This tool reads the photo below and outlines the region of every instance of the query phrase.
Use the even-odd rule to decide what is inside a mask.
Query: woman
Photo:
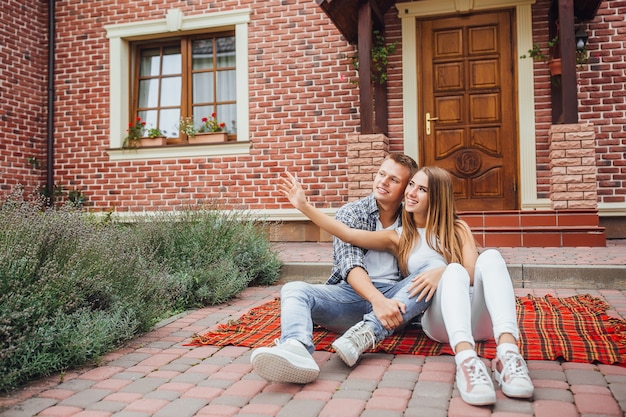
[[[519,353],[517,342],[519,333],[516,317],[514,292],[505,262],[497,250],[490,249],[479,255],[469,226],[457,216],[451,178],[448,172],[438,167],[424,167],[416,173],[406,188],[401,232],[389,231],[370,232],[352,229],[324,214],[309,204],[299,183],[289,173],[278,188],[295,207],[326,231],[349,243],[373,250],[387,250],[394,253],[404,274],[408,274],[419,270],[424,257],[439,255],[447,265],[441,274],[418,272],[408,290],[420,300],[424,297],[433,301],[421,320],[423,331],[432,339],[442,343],[449,343],[455,353],[457,387],[464,401],[473,405],[494,404],[496,397],[494,387],[485,363],[478,357],[475,348],[475,340],[484,340],[494,337],[497,343],[497,352],[494,374],[505,395],[516,398],[531,398],[534,390],[525,361]],[[353,327],[362,330],[363,322]],[[351,328],[339,341],[352,332]]]

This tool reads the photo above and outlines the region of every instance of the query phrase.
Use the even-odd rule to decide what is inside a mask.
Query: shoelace
[[[485,384],[489,384],[489,378],[483,366],[479,366],[481,365],[476,362],[480,359],[475,359],[465,364],[465,366],[468,371],[469,376],[471,385]]]
[[[356,328],[351,336],[354,341],[358,346],[360,350],[364,350],[371,345],[371,349],[374,349],[376,344],[376,340],[373,332],[367,325],[363,324],[360,327]]]
[[[519,357],[519,356],[513,353],[506,353],[503,363],[504,367],[503,374],[507,374],[508,373],[510,377],[526,377],[528,372],[527,371],[523,361]]]

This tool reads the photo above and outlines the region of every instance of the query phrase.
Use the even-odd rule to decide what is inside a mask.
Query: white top
[[[425,228],[417,228],[420,238],[417,243],[417,247],[414,247],[408,259],[408,266],[409,274],[420,273],[424,271],[442,266],[446,266],[447,264],[443,256],[430,247],[426,242],[425,235]],[[401,227],[397,230],[401,233]]]
[[[393,254],[389,252],[369,250],[365,253],[364,260],[368,274],[373,282],[394,282],[399,281],[402,277],[400,273],[397,260]],[[376,230],[393,230],[398,228],[399,219],[397,219],[391,226],[384,228],[378,219],[376,223]]]

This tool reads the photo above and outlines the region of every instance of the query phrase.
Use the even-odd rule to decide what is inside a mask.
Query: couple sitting
[[[350,203],[338,210],[336,221],[310,205],[300,184],[290,173],[278,187],[294,206],[324,230],[336,236],[333,246],[333,272],[326,285],[292,281],[281,288],[281,337],[275,346],[255,349],[250,357],[254,370],[268,381],[307,383],[318,377],[319,367],[312,356],[314,349],[312,340],[313,323],[342,334],[331,346],[348,366],[353,366],[363,353],[404,325],[421,316],[422,329],[432,340],[450,344],[455,353],[457,389],[465,402],[475,405],[494,404],[496,396],[490,373],[475,351],[475,340],[496,339],[497,351],[494,374],[505,395],[517,398],[532,398],[534,388],[517,344],[519,333],[516,317],[514,292],[505,262],[497,250],[488,250],[479,255],[471,230],[456,214],[451,177],[444,169],[426,166],[419,171],[413,158],[400,154],[391,154],[383,162],[374,180],[372,194],[361,200]]]

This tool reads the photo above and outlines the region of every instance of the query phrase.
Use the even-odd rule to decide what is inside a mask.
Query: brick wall
[[[45,2],[16,0],[4,0],[0,9],[0,193],[4,195],[16,185],[21,184],[26,194],[36,193],[39,187],[45,185],[46,109],[47,26],[47,7]]]
[[[610,1],[604,0],[599,8],[597,17],[588,26],[587,32],[589,36],[588,48],[590,57],[589,63],[585,65],[578,71],[579,79],[579,120],[593,123],[596,128],[596,157],[598,188],[598,201],[605,203],[626,203],[626,34],[624,30],[624,17],[626,13],[626,4],[622,1]]]
[[[67,189],[76,189],[84,193],[90,206],[97,210],[114,209],[120,211],[169,210],[177,206],[217,201],[228,207],[245,207],[251,209],[277,209],[291,206],[274,191],[275,178],[287,169],[296,173],[311,191],[312,201],[326,207],[339,207],[348,199],[348,167],[347,150],[348,136],[358,131],[358,86],[348,81],[356,76],[349,58],[354,52],[316,3],[310,0],[227,1],[219,0],[188,1],[157,0],[149,2],[117,1],[103,9],[98,2],[57,2],[58,33],[56,181]],[[164,17],[167,10],[174,7],[181,8],[185,15],[249,8],[253,10],[249,27],[250,113],[251,151],[249,155],[238,156],[111,162],[106,154],[109,133],[108,48],[104,27],[116,23],[125,23],[140,19],[155,19]]]
[[[595,160],[596,158],[598,187],[597,196],[598,202],[609,203],[626,203],[626,35],[623,31],[626,8],[623,1],[605,1],[601,3],[595,20],[582,25],[589,35],[587,48],[589,55],[589,62],[578,67],[577,72],[578,81],[579,121],[594,124],[596,133]],[[544,62],[535,62],[535,99],[536,119],[538,198],[550,198],[550,157],[549,134],[552,118],[551,111],[549,70]],[[546,21],[550,0],[538,0],[533,7],[533,37],[535,42],[545,49],[549,37]]]
[[[321,207],[339,207],[353,197],[349,183],[350,172],[349,139],[359,135],[358,86],[349,81],[356,77],[349,57],[355,52],[313,0],[194,0],[154,0],[147,2],[119,0],[106,3],[57,1],[57,31],[55,165],[56,184],[66,189],[84,192],[88,205],[95,210],[137,211],[166,209],[215,200],[228,206],[261,209],[291,208],[273,191],[276,178],[286,170],[296,171],[308,188],[313,202]],[[104,26],[165,17],[168,8],[181,8],[186,15],[247,8],[253,10],[249,27],[250,109],[251,154],[240,156],[113,162],[107,155],[109,132],[109,55]],[[29,156],[45,162],[46,60],[46,2],[5,0],[0,15],[0,94],[1,168],[0,189],[5,190],[20,182],[32,190],[45,182],[45,167],[33,168],[28,162]],[[599,202],[624,202],[626,197],[626,142],[624,34],[618,32],[625,11],[622,1],[603,1],[596,19],[587,26],[590,53],[595,61],[579,70],[580,119],[596,126]],[[535,69],[538,198],[550,197],[550,80],[546,64],[536,62]],[[388,90],[389,118],[388,152],[403,151],[401,56],[402,50],[400,23],[393,7],[386,15],[388,42],[399,41],[397,50],[390,58]],[[550,0],[538,0],[533,7],[534,39],[544,46],[548,39],[545,18]]]

